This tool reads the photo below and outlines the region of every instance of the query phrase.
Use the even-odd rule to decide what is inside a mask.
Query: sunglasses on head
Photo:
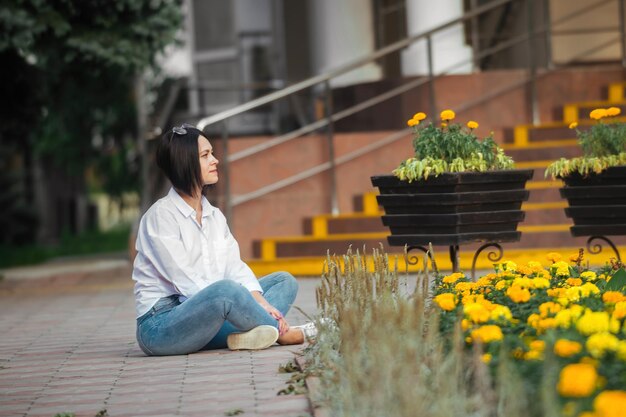
[[[184,123],[180,126],[177,126],[172,128],[172,132],[177,135],[185,135],[188,133],[187,130],[189,128],[194,128],[196,127],[190,124]]]

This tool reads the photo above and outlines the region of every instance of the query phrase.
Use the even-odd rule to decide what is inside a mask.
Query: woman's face
[[[219,162],[213,155],[213,149],[208,139],[202,136],[198,136],[198,148],[199,160],[203,185],[208,185],[218,183],[218,173],[217,166]]]

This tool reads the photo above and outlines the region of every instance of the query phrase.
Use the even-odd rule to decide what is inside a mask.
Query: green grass
[[[58,244],[47,246],[37,244],[20,246],[0,246],[0,268],[4,268],[16,266],[38,264],[54,258],[61,257],[86,255],[113,252],[123,251],[127,249],[130,230],[130,226],[125,226],[105,232],[95,231],[89,231],[77,236],[64,235]]]

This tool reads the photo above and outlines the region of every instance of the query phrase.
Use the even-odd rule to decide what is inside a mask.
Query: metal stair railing
[[[476,0],[471,0],[472,9],[456,19],[447,22],[432,29],[406,38],[323,74],[318,75],[224,111],[201,119],[196,125],[203,131],[210,126],[220,126],[224,155],[222,168],[226,182],[224,189],[226,216],[231,219],[234,206],[250,201],[330,169],[331,213],[338,214],[336,166],[354,159],[368,152],[385,146],[408,135],[411,130],[405,128],[344,156],[336,159],[334,147],[334,123],[338,121],[423,85],[429,84],[431,114],[436,114],[437,110],[434,80],[470,62],[475,67],[480,60],[527,41],[528,56],[527,65],[528,77],[524,80],[515,82],[498,90],[489,92],[469,102],[456,106],[458,111],[463,111],[524,85],[528,86],[530,98],[528,104],[535,124],[539,122],[536,86],[536,80],[553,69],[551,57],[546,56],[546,72],[538,74],[533,54],[532,41],[539,35],[543,35],[547,54],[551,53],[550,44],[554,26],[585,14],[601,5],[617,1],[620,9],[618,37],[595,47],[593,51],[621,42],[622,65],[626,68],[626,52],[624,16],[624,0],[599,0],[580,10],[575,11],[552,23],[546,13],[549,0],[539,0],[543,6],[544,21],[538,27],[532,19],[535,0],[497,0],[482,6],[477,6]],[[329,161],[243,195],[231,197],[229,163],[233,162],[321,129],[325,129],[329,148]],[[323,118],[292,131],[267,140],[260,144],[229,155],[228,150],[229,133],[228,124],[232,118],[319,85],[323,86],[323,95],[325,99],[325,114]],[[331,80],[360,67],[403,49],[419,41],[426,41],[428,73],[379,95],[337,112],[333,112]],[[434,74],[432,43],[435,35],[455,25],[471,20],[474,31],[477,27],[477,20],[480,15],[511,3],[525,3],[527,10],[527,31],[473,55],[470,59],[458,62]],[[471,36],[474,52],[478,51],[478,36],[475,32]],[[581,54],[572,58],[571,62],[585,55]]]

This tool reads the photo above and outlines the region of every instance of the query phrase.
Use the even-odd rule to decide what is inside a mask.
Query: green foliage
[[[416,124],[414,128],[415,136],[413,142],[415,156],[404,161],[392,172],[399,178],[411,182],[415,180],[426,179],[430,176],[437,176],[445,172],[465,172],[469,171],[482,172],[490,170],[498,170],[509,169],[513,167],[513,160],[504,154],[503,150],[494,142],[492,135],[481,140],[475,135],[472,129],[456,124],[449,124],[443,127],[438,127],[430,122],[427,126],[421,127]]]
[[[54,246],[45,246],[36,244],[32,244],[19,246],[8,244],[0,244],[0,268],[4,268],[23,265],[30,265],[40,263],[57,257],[72,256],[124,251],[128,249],[128,238],[130,231],[130,227],[121,227],[106,232],[90,231],[77,236],[64,235],[58,245]]]
[[[94,64],[89,70],[98,70],[96,66],[101,65],[113,67],[131,72],[145,67],[153,63],[155,53],[161,50],[173,40],[182,20],[180,0],[86,0],[7,0],[0,7],[0,24],[3,28],[0,40],[0,51],[8,49],[16,50],[42,68],[57,70],[64,66]]]
[[[577,129],[577,134],[583,153],[586,157],[604,157],[617,155],[626,152],[626,124],[608,121],[606,123],[601,120],[586,131],[581,131]]]
[[[54,0],[6,0],[0,6],[0,54],[11,57],[12,68],[24,69],[18,74],[27,74],[26,81],[19,90],[12,87],[13,77],[3,77],[1,81],[3,93],[11,93],[8,100],[3,100],[12,111],[0,114],[0,126],[18,125],[27,128],[0,134],[17,143],[26,144],[24,154],[34,151],[53,169],[62,169],[68,174],[82,177],[86,168],[95,166],[99,185],[105,190],[117,194],[138,187],[138,166],[132,159],[131,138],[137,138],[135,104],[133,88],[136,77],[154,64],[156,55],[174,41],[182,22],[181,0]],[[21,102],[26,102],[28,111],[18,111]]]
[[[622,267],[615,272],[612,276],[610,280],[606,285],[605,289],[608,291],[626,291],[626,270]]]
[[[562,158],[552,163],[546,168],[545,175],[546,177],[550,175],[554,178],[563,178],[575,173],[585,176],[593,173],[598,174],[610,167],[622,165],[626,164],[626,152],[615,155],[597,157],[577,157],[569,159]]]
[[[610,167],[626,164],[626,123],[618,122],[611,118],[620,114],[620,109],[614,107],[607,109],[595,109],[590,114],[591,118],[598,121],[589,130],[580,130],[576,127],[576,132],[579,144],[583,152],[583,156],[569,159],[561,158],[548,166],[545,172],[545,176],[551,176],[555,178],[563,178],[575,173],[585,176],[593,173],[598,174]],[[575,128],[578,124],[573,124],[569,127]]]

